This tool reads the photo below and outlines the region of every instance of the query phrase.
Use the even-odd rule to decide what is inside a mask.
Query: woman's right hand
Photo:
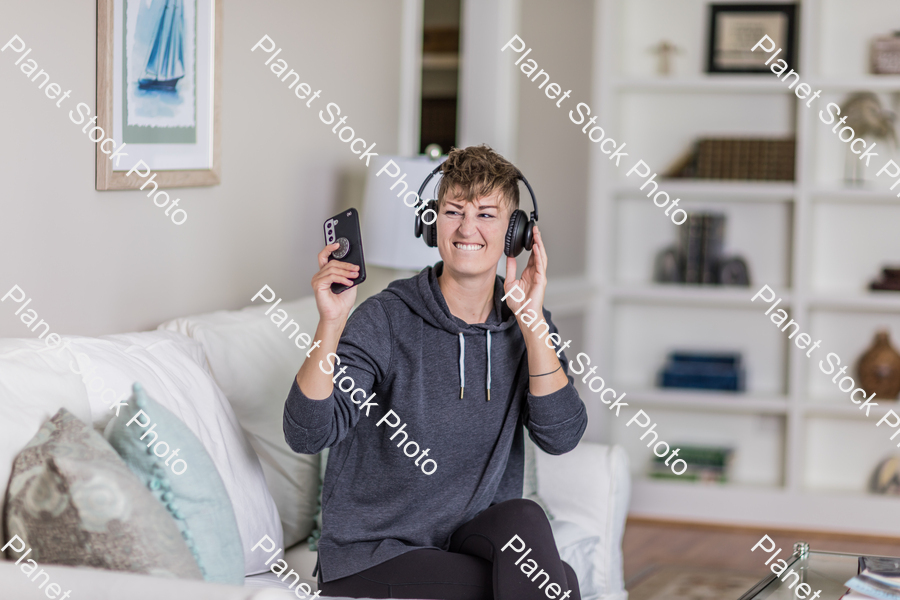
[[[318,260],[320,269],[314,276],[311,281],[315,296],[320,319],[324,323],[344,325],[356,299],[357,291],[355,286],[337,295],[331,291],[331,284],[336,283],[350,286],[359,275],[359,266],[351,263],[328,259],[329,255],[341,246],[337,242],[326,246],[318,255]]]

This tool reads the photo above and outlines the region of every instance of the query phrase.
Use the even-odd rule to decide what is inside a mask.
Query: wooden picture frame
[[[770,55],[762,51],[750,52],[750,50],[764,35],[768,35],[783,52],[780,56],[792,66],[796,66],[797,30],[797,4],[780,3],[750,4],[710,4],[710,12],[706,72],[711,73],[769,73],[769,67],[764,64]]]
[[[110,134],[128,156],[117,158],[117,166],[100,144],[96,149],[96,190],[137,189],[147,181],[139,173],[125,174],[141,160],[151,169],[160,188],[218,185],[221,179],[221,83],[223,48],[223,0],[156,0],[148,5],[147,0],[97,0],[97,74],[96,105],[97,125]],[[157,46],[162,35],[156,35],[149,52],[138,44],[140,28],[148,24],[153,16],[161,14],[163,20],[168,11],[170,18],[166,34],[176,29],[171,20],[174,14],[181,19],[176,43],[184,60],[180,70],[167,81],[156,81],[146,77],[136,86],[133,80],[134,66],[159,54]],[[165,79],[166,75],[156,74],[157,79]],[[171,70],[171,60],[163,64]]]

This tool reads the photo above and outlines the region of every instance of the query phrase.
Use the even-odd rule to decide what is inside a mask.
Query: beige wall
[[[183,226],[176,226],[140,192],[98,192],[94,190],[94,146],[68,118],[68,110],[81,101],[94,105],[96,0],[77,0],[53,3],[3,1],[0,11],[0,47],[16,33],[34,50],[29,55],[73,96],[59,109],[19,71],[9,50],[0,55],[0,107],[3,117],[0,151],[0,297],[16,283],[34,299],[30,305],[58,333],[92,335],[152,328],[168,318],[205,311],[245,306],[260,287],[267,283],[286,299],[306,295],[315,269],[315,253],[322,245],[321,222],[357,193],[367,171],[346,146],[267,69],[264,57],[249,50],[266,33],[284,49],[280,55],[316,89],[323,89],[319,109],[331,100],[339,104],[350,125],[382,154],[397,151],[401,0],[314,2],[310,0],[273,0],[225,3],[223,98],[223,175],[221,186],[176,190],[190,218]],[[0,337],[29,337],[9,300],[0,305]]]
[[[559,99],[549,99],[537,85],[545,79],[543,75],[535,82],[530,81],[521,71],[517,71],[519,91],[517,163],[534,188],[539,204],[539,226],[544,235],[550,264],[548,275],[552,278],[582,276],[585,270],[586,224],[589,142],[579,127],[569,120],[568,113],[579,102],[590,103],[593,9],[593,0],[570,0],[562,5],[544,0],[522,0],[520,36],[532,50],[526,59],[534,59],[538,66],[550,74],[550,83],[557,82],[564,92],[571,89],[572,95],[556,106]],[[530,201],[523,186],[522,209],[530,212]]]

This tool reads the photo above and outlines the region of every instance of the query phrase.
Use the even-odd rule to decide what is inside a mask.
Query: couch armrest
[[[582,442],[572,451],[557,457],[537,451],[538,491],[556,519],[573,522],[593,535],[600,536],[600,550],[595,558],[595,566],[605,583],[609,598],[625,598],[622,559],[622,541],[630,494],[630,478],[627,454],[622,447]]]
[[[296,597],[292,592],[285,590],[252,588],[215,584],[198,581],[152,577],[145,575],[88,568],[53,565],[40,565],[37,572],[43,570],[50,575],[49,582],[59,585],[63,593],[71,590],[70,600],[88,599],[93,600],[161,600],[287,600]],[[14,561],[0,560],[0,579],[3,583],[3,597],[19,600],[44,600],[48,598],[45,592],[49,584],[38,574],[38,582],[31,581]]]

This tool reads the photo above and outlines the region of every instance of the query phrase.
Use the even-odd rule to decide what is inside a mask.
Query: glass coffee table
[[[808,545],[799,541],[794,547],[794,554],[787,560],[788,566],[784,572],[792,568],[801,573],[801,579],[791,589],[787,586],[795,581],[796,577],[789,577],[786,583],[772,573],[743,595],[739,600],[761,600],[766,599],[779,600],[798,599],[794,592],[801,583],[808,583],[812,591],[806,599],[811,599],[816,591],[821,590],[821,594],[816,600],[838,600],[847,590],[846,581],[858,573],[858,560],[860,555],[817,551],[810,551]]]

